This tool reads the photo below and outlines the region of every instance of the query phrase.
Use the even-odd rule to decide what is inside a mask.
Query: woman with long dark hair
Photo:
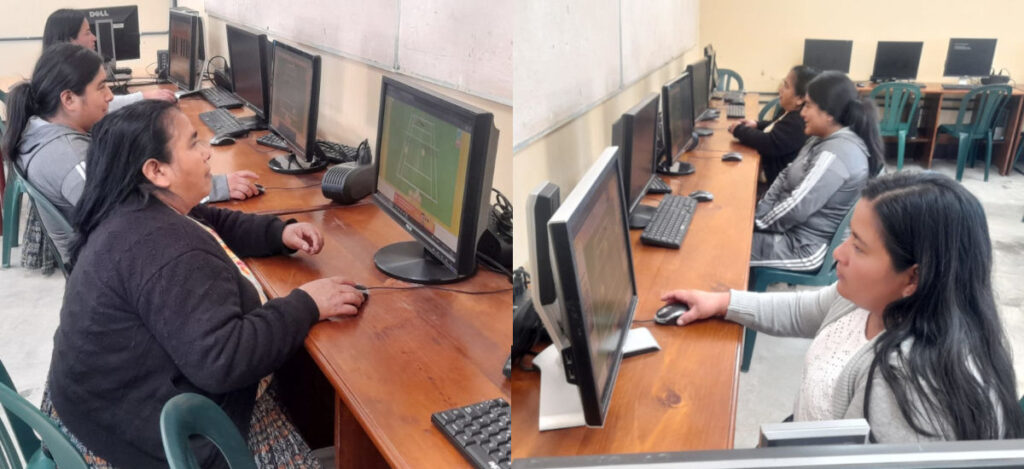
[[[940,440],[1024,438],[1024,412],[1017,403],[1018,393],[1008,345],[998,317],[991,284],[992,252],[984,210],[976,198],[956,181],[934,172],[905,172],[876,178],[866,186],[852,216],[850,237],[835,250],[838,283],[817,291],[777,293],[675,291],[665,295],[662,300],[687,303],[691,308],[677,322],[680,326],[704,318],[721,317],[772,335],[814,338],[805,358],[803,377],[794,412],[794,420],[868,419],[874,441],[888,443]]]
[[[336,277],[310,281],[282,297],[268,300],[255,277],[239,258],[286,254],[300,250],[309,255],[320,253],[324,238],[313,225],[211,207],[198,203],[209,191],[211,178],[208,161],[212,153],[185,115],[170,102],[146,100],[110,114],[94,127],[95,139],[87,154],[87,181],[73,221],[80,235],[71,251],[77,262],[67,284],[59,326],[56,332],[44,410],[57,420],[69,438],[95,467],[166,467],[159,427],[161,407],[174,395],[187,392],[202,394],[219,404],[247,439],[260,467],[320,467],[313,455],[274,402],[274,386],[260,387],[260,380],[277,369],[300,348],[311,327],[321,318],[356,315],[364,297],[351,281]],[[223,467],[215,446],[206,441],[196,446],[201,467]]]
[[[808,84],[806,101],[800,112],[805,124],[805,133],[810,136],[798,155],[779,175],[757,205],[751,259],[751,267],[772,267],[795,271],[815,270],[821,266],[830,241],[848,212],[854,205],[868,179],[878,174],[883,165],[884,157],[874,102],[867,98],[860,98],[856,88],[846,75],[838,72],[822,72]]]

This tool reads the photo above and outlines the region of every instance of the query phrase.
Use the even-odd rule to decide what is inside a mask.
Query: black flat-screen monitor
[[[269,97],[268,74],[269,64],[266,59],[268,55],[267,50],[270,46],[265,34],[256,35],[240,28],[230,25],[226,25],[228,52],[232,78],[235,93],[260,120],[265,120],[269,113]]]
[[[377,135],[378,163],[374,202],[412,235],[416,241],[392,244],[380,249],[374,257],[375,265],[388,276],[415,283],[449,283],[468,277],[476,271],[476,244],[487,224],[498,135],[493,114],[454,99],[427,90],[404,80],[384,76],[382,83]],[[274,89],[281,83],[275,79]]]
[[[637,302],[637,296],[617,148],[611,147],[604,151],[549,220],[548,227],[559,299],[568,330],[569,348],[562,353],[568,381],[578,387],[586,424],[590,426],[602,426],[608,410],[622,357],[624,344],[631,325]]]
[[[91,29],[97,37],[96,49],[106,61],[140,59],[140,36],[138,6],[116,6],[114,7],[99,7],[80,10],[84,13]]]
[[[688,65],[686,71],[692,78],[691,84],[692,88],[691,92],[692,96],[693,115],[697,120],[703,115],[708,108],[711,91],[708,64],[707,58]]]
[[[974,77],[990,75],[996,46],[997,39],[971,38],[950,38],[943,75],[949,77]]]
[[[319,149],[316,139],[320,81],[321,75],[321,56],[311,54],[275,40],[273,44],[274,51],[273,86],[270,93],[270,117],[268,127],[286,142],[292,154],[276,157],[268,163],[271,169],[277,172],[288,174],[299,174],[317,171],[324,168],[327,163]]]
[[[630,228],[641,228],[647,225],[656,208],[640,204],[655,175],[655,146],[659,97],[658,93],[650,93],[639,103],[628,110],[613,124],[612,144],[619,148],[622,167],[623,189],[630,218]]]
[[[198,12],[184,7],[170,8],[169,23],[169,68],[168,79],[180,89],[188,91],[198,89],[201,81],[201,75],[205,58],[204,35],[202,20]]]
[[[805,39],[803,57],[803,65],[809,66],[819,71],[839,71],[845,73],[849,73],[853,40],[837,40]]]
[[[694,109],[692,91],[692,77],[687,71],[663,86],[661,95],[662,99],[662,108],[663,127],[665,135],[663,140],[666,144],[666,158],[669,163],[673,163],[684,153],[689,150],[690,145],[693,140],[694,118]]]
[[[717,64],[717,56],[712,44],[708,44],[704,49],[704,56],[708,63],[710,83],[710,89],[713,91],[718,89]]]
[[[898,80],[916,80],[923,42],[879,41],[877,45],[876,53],[871,80],[875,82]]]

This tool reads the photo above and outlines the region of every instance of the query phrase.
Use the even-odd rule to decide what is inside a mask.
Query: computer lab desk
[[[512,378],[513,458],[714,449],[728,449],[733,447],[740,353],[742,348],[742,326],[722,320],[708,320],[684,327],[662,326],[649,322],[662,303],[660,296],[666,291],[685,288],[711,290],[746,289],[749,270],[759,156],[752,148],[740,146],[745,158],[739,162],[725,162],[720,159],[723,152],[691,151],[683,156],[697,168],[693,175],[664,177],[675,194],[687,194],[700,188],[712,192],[714,201],[699,204],[680,250],[646,246],[639,241],[641,230],[630,231],[638,297],[633,327],[648,327],[662,348],[657,352],[623,359],[604,427],[538,431],[539,375],[514,369]],[[648,196],[642,203],[655,205],[661,196]],[[747,114],[758,112],[750,106]]]

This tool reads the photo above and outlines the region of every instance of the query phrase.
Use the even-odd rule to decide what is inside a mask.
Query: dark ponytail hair
[[[143,164],[151,158],[164,163],[171,163],[169,144],[173,136],[172,119],[178,110],[175,103],[159,100],[144,100],[110,113],[94,126],[92,132],[93,138],[86,157],[86,180],[82,195],[76,207],[72,221],[78,235],[71,248],[72,265],[77,261],[77,257],[92,231],[118,206],[127,202],[146,200],[155,188],[142,172]]]
[[[863,198],[872,202],[894,270],[898,273],[917,265],[917,287],[913,294],[889,304],[883,314],[885,329],[874,344],[875,356],[870,368],[864,406],[867,418],[874,374],[879,373],[892,391],[905,421],[919,434],[934,436],[926,428],[949,429],[957,440],[1024,438],[1024,413],[1017,401],[1016,382],[1008,345],[997,312],[991,283],[992,251],[984,210],[978,200],[961,185],[948,177],[934,172],[904,172],[872,179],[863,191]],[[908,339],[914,340],[909,352],[901,352],[901,345]]]
[[[812,80],[818,76],[819,71],[811,67],[804,65],[796,65],[791,70],[795,77],[795,80],[793,84],[795,95],[804,99],[807,93],[807,86]]]
[[[61,108],[61,93],[67,89],[77,95],[84,94],[87,85],[97,76],[103,61],[97,53],[74,44],[60,43],[46,49],[36,63],[30,80],[19,83],[10,90],[7,100],[8,126],[2,142],[3,153],[13,162],[18,158],[18,145],[30,117],[39,116],[45,119],[53,117]]]
[[[861,98],[854,84],[845,74],[834,71],[827,71],[821,73],[808,84],[807,92],[811,100],[820,108],[831,116],[841,126],[848,127],[862,139],[868,149],[869,178],[876,176],[884,165],[884,147],[881,139],[875,102],[867,97]]]
[[[65,43],[76,39],[86,18],[84,11],[69,9],[59,9],[50,14],[45,24],[43,39],[43,45],[44,49],[52,45],[59,43]]]

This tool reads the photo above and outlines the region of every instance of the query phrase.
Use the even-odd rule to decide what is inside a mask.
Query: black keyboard
[[[478,469],[511,468],[511,424],[509,403],[499,398],[432,414],[431,419],[434,424],[457,449]]]
[[[729,104],[727,107],[727,118],[746,118],[745,106],[740,104]]]
[[[346,163],[358,160],[358,148],[339,143],[326,141],[322,140],[318,140],[318,144],[321,150],[328,161],[332,163]]]
[[[979,87],[981,85],[973,84],[941,84],[942,89],[953,90],[971,90]]]
[[[744,93],[741,91],[729,91],[724,94],[723,99],[728,103],[743,104],[745,100],[744,97]]]
[[[232,93],[216,86],[210,88],[202,88],[199,92],[209,103],[218,108],[237,108],[241,107],[245,104]]]
[[[291,149],[284,140],[284,139],[280,137],[273,133],[269,133],[257,139],[257,143],[266,146],[281,150],[291,151]]]
[[[697,200],[689,197],[669,194],[663,198],[650,222],[641,234],[641,241],[645,244],[662,247],[674,248],[678,249],[681,245],[691,221],[697,205]]]
[[[648,188],[647,193],[650,194],[670,194],[671,190],[670,186],[659,177],[653,177],[651,183]]]
[[[247,128],[227,110],[221,108],[218,108],[211,111],[198,114],[200,119],[215,135],[237,135],[246,132]]]

